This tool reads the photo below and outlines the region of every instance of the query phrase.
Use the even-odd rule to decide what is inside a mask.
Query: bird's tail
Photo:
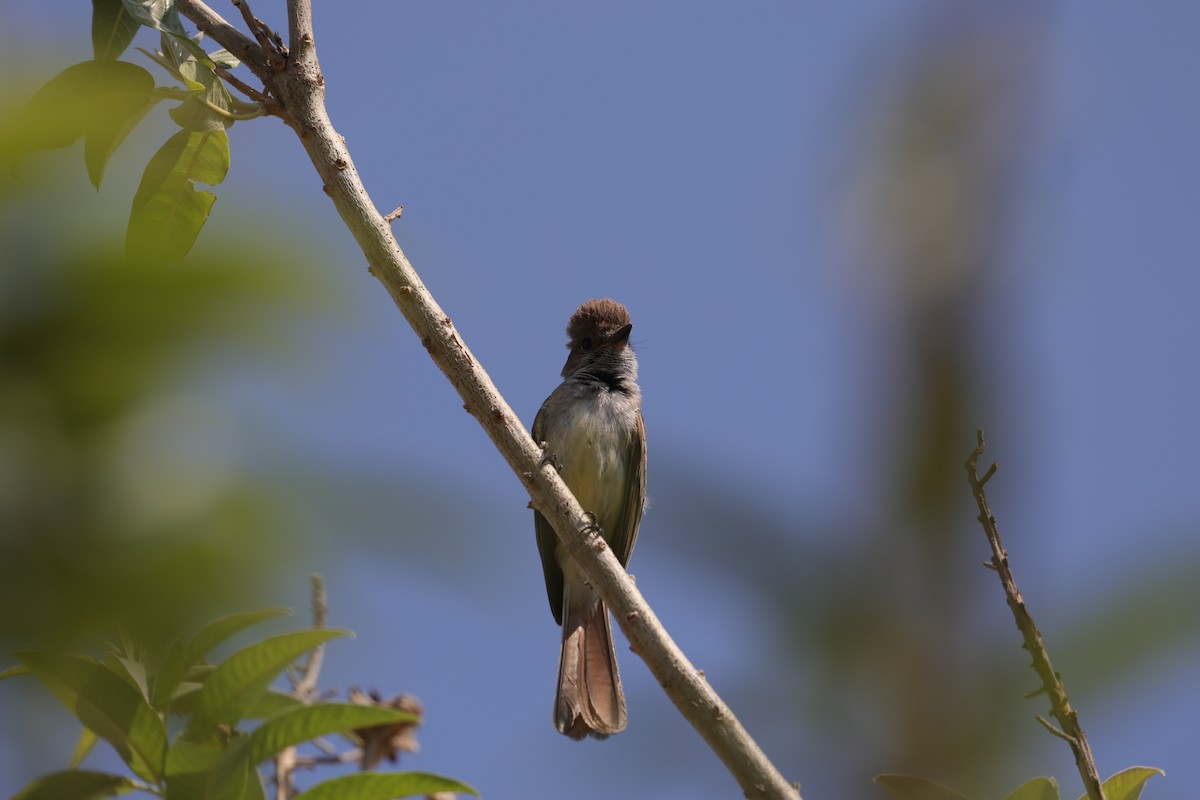
[[[573,586],[569,581],[564,594],[563,636],[555,708],[555,723],[560,732],[574,739],[581,739],[588,735],[601,739],[624,730],[627,720],[626,705],[619,674],[608,612],[604,604],[588,586]]]

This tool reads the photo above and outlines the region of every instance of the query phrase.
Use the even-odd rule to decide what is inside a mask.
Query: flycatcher
[[[627,566],[637,535],[645,498],[646,441],[637,376],[637,361],[629,342],[632,326],[627,308],[611,299],[592,299],[580,306],[567,325],[569,356],[561,373],[564,380],[542,405],[535,418],[531,434],[543,446],[582,507],[593,514],[603,536],[622,565]],[[562,628],[562,645],[554,717],[559,732],[577,740],[589,735],[602,739],[625,729],[627,716],[607,608],[570,557],[563,550],[551,525],[535,510],[535,526],[551,611]]]

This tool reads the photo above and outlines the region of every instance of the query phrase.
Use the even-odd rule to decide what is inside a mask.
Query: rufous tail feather
[[[602,739],[621,731],[626,727],[627,711],[619,674],[608,612],[605,604],[593,595],[581,604],[569,589],[565,594],[563,636],[555,710],[555,720],[558,730],[571,738],[581,739],[588,735]]]

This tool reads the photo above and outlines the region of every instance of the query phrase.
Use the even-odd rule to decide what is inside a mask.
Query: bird
[[[561,372],[563,381],[540,406],[531,433],[585,511],[591,514],[603,537],[623,567],[628,567],[646,502],[646,437],[638,377],[638,363],[630,342],[632,325],[627,307],[610,298],[584,301],[570,318],[567,329],[569,355]],[[562,546],[548,521],[535,509],[535,530],[551,612],[563,630],[553,719],[559,732],[573,739],[606,738],[625,729],[628,719],[607,607]]]

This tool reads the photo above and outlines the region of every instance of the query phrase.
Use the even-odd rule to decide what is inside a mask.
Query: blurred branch
[[[316,689],[325,649],[323,642],[310,652],[300,679],[293,686],[293,694],[299,699],[307,703],[315,699]],[[312,588],[313,628],[318,629],[325,628],[327,608],[327,599],[322,576],[314,573],[311,577]]]
[[[264,37],[266,49],[236,30],[200,0],[179,0],[178,8],[206,34],[249,63],[269,94],[281,101],[284,120],[296,131],[338,212],[365,254],[371,274],[381,281],[433,359],[462,397],[465,409],[475,416],[530,494],[533,506],[551,522],[564,547],[612,610],[634,651],[642,658],[672,701],[729,769],[748,798],[799,798],[799,791],[781,775],[699,671],[671,639],[552,465],[545,462],[540,450],[413,269],[363,185],[345,143],[331,123],[324,102],[325,85],[315,50],[310,1],[288,1],[288,46],[285,51],[274,38]]]
[[[1007,601],[1024,641],[1024,648],[1032,655],[1032,666],[1042,682],[1042,690],[1050,696],[1052,714],[1062,727],[1058,729],[1040,715],[1036,719],[1054,735],[1067,741],[1071,747],[1082,780],[1090,800],[1106,800],[1096,764],[1085,734],[1079,723],[1077,711],[1071,707],[1063,681],[1053,667],[1041,635],[1019,591],[1010,567],[1008,556],[1001,542],[995,515],[990,511],[984,488],[986,483],[996,472],[998,466],[994,461],[981,479],[977,471],[977,462],[986,449],[983,429],[977,429],[977,445],[965,463],[969,483],[980,512],[979,518],[992,550],[992,559],[986,565],[998,572]]]
[[[311,759],[299,759],[295,747],[287,747],[274,758],[276,793],[276,800],[291,800],[297,793],[294,777],[295,770],[300,766],[312,767],[316,762]],[[310,651],[299,678],[292,678],[292,695],[302,702],[311,703],[316,697],[325,644],[321,643]],[[322,576],[314,573],[311,577],[312,590],[313,629],[325,629],[327,609],[327,599]],[[331,763],[356,760],[361,752],[356,749],[337,755]]]

